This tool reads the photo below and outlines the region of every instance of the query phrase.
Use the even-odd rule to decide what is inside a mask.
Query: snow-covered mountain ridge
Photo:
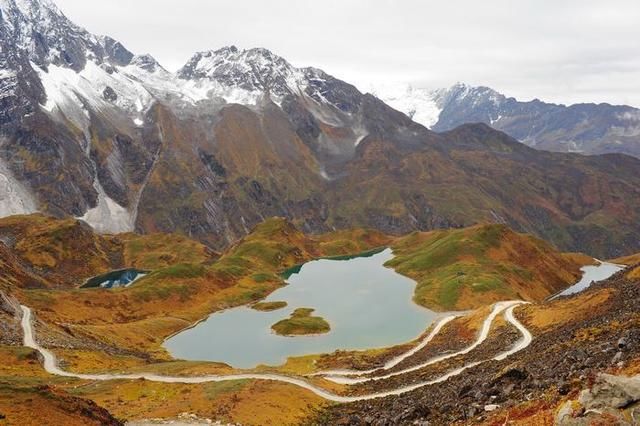
[[[177,232],[198,239],[213,248],[229,247],[267,217],[286,217],[308,233],[360,227],[396,234],[497,221],[531,231],[571,251],[592,244],[594,254],[611,256],[610,248],[636,250],[639,222],[636,218],[640,163],[631,158],[611,156],[586,160],[581,156],[562,156],[534,151],[486,125],[465,125],[440,135],[413,121],[419,120],[439,130],[445,118],[478,121],[472,113],[480,111],[494,126],[511,121],[547,126],[555,114],[528,117],[526,108],[517,121],[505,116],[512,103],[489,90],[460,85],[456,90],[430,92],[414,89],[394,94],[394,107],[318,69],[297,67],[266,49],[227,48],[196,53],[179,72],[168,72],[151,55],[135,54],[110,37],[94,36],[71,22],[48,0],[0,0],[0,215],[40,211],[58,217],[76,216],[103,233],[136,232]],[[621,220],[607,236],[598,234],[603,225],[598,219],[611,216]],[[630,127],[616,130],[624,138],[634,134]],[[575,117],[594,116],[577,110]],[[548,191],[563,197],[549,200]]]
[[[106,102],[113,103],[134,115],[157,99],[170,99],[193,103],[208,99],[220,99],[230,103],[256,105],[263,94],[268,93],[274,102],[280,103],[284,96],[306,92],[318,102],[329,101],[324,97],[329,76],[319,70],[311,68],[295,68],[283,58],[263,48],[240,50],[233,46],[211,51],[197,53],[176,73],[167,72],[151,55],[134,55],[118,42],[106,36],[95,36],[73,23],[49,0],[0,0],[1,21],[6,49],[27,54],[32,66],[44,81],[47,100],[45,106],[50,112],[56,107],[64,111],[70,98],[75,102],[78,94],[97,106]],[[10,78],[14,73],[9,66],[0,63],[0,79]],[[84,86],[80,93],[73,93],[76,86]]]
[[[467,123],[484,123],[511,136],[528,145],[538,149],[565,152],[577,152],[586,154],[622,153],[640,158],[640,109],[622,105],[596,104],[577,104],[568,106],[544,102],[537,99],[525,102],[504,95],[488,87],[472,86],[462,83],[457,83],[448,88],[440,89],[417,88],[410,85],[383,85],[369,89],[383,101],[432,130],[439,132],[448,131]]]
[[[280,106],[287,96],[307,98],[319,118],[333,125],[343,125],[344,117],[339,116],[354,111],[359,94],[355,89],[314,68],[296,68],[284,59],[263,48],[241,50],[232,45],[215,51],[197,53],[176,73],[168,72],[149,54],[135,55],[109,36],[95,36],[72,22],[50,0],[0,0],[0,100],[12,105],[15,110],[20,102],[27,102],[11,120],[20,122],[39,108],[57,122],[64,125],[69,122],[82,132],[84,141],[80,143],[91,163],[91,126],[96,114],[104,115],[119,126],[135,130],[145,128],[145,117],[155,103],[160,102],[171,107],[178,113],[186,108],[193,109],[203,101],[214,109],[232,103],[258,108],[268,100]],[[97,229],[106,232],[132,231],[136,219],[130,206],[123,206],[108,195],[101,183],[96,163],[89,168],[96,174],[93,186],[97,194],[97,204],[80,215]],[[15,193],[4,187],[4,192],[14,194],[13,198],[5,197],[0,201],[0,211],[27,213],[27,210],[16,207],[22,205],[34,206],[31,200],[15,203]],[[29,90],[18,86],[22,78]],[[353,136],[354,141],[364,136],[361,132]],[[112,173],[111,180],[117,180],[119,172]],[[337,88],[338,95],[330,93]]]

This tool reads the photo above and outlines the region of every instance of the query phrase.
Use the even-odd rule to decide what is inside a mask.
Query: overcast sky
[[[624,103],[640,106],[640,0],[273,0],[57,0],[58,5],[72,20],[94,33],[111,35],[136,53],[150,53],[169,69],[176,70],[196,51],[213,49],[232,44],[241,48],[266,47],[298,66],[316,66],[363,89],[372,84],[405,82],[431,88],[447,86],[459,81],[475,85],[487,85],[509,95],[526,100],[534,98],[563,103],[586,102]]]

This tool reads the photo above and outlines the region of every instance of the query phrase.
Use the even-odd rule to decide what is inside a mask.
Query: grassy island
[[[310,315],[314,312],[314,309],[308,308],[298,308],[291,314],[290,318],[282,320],[276,323],[270,328],[279,335],[288,336],[318,334],[323,334],[330,331],[330,326],[328,322],[320,317]]]

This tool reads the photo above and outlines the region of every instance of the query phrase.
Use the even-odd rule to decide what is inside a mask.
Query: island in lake
[[[323,334],[330,331],[330,326],[328,322],[321,317],[311,315],[314,311],[314,309],[308,308],[298,308],[291,314],[290,318],[282,320],[271,326],[272,330],[277,334],[285,336],[307,335],[314,334]]]

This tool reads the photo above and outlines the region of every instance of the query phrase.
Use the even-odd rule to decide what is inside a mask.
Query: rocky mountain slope
[[[459,83],[449,88],[433,90],[404,86],[391,86],[372,89],[381,99],[434,131],[447,131],[466,123],[485,123],[536,149],[561,152],[576,152],[586,154],[620,153],[640,157],[640,110],[631,106],[602,104],[577,104],[568,106],[543,102],[537,99],[527,102],[519,101],[512,97],[508,97],[488,87],[476,87]]]
[[[432,132],[375,98],[315,68],[297,68],[268,50],[227,48],[195,54],[178,73],[169,73],[149,55],[135,55],[111,38],[92,35],[68,20],[50,0],[1,0],[0,43],[0,184],[0,214],[39,212],[81,218],[101,232],[178,232],[217,248],[227,247],[267,217],[287,216],[306,233],[318,233],[351,227],[367,227],[398,235],[414,230],[466,226],[481,222],[505,222],[513,228],[543,237],[565,250],[580,249],[595,255],[612,257],[640,250],[640,196],[640,161],[616,156],[585,158],[577,155],[553,154],[527,149],[512,139],[485,126],[466,126],[440,135]]]

